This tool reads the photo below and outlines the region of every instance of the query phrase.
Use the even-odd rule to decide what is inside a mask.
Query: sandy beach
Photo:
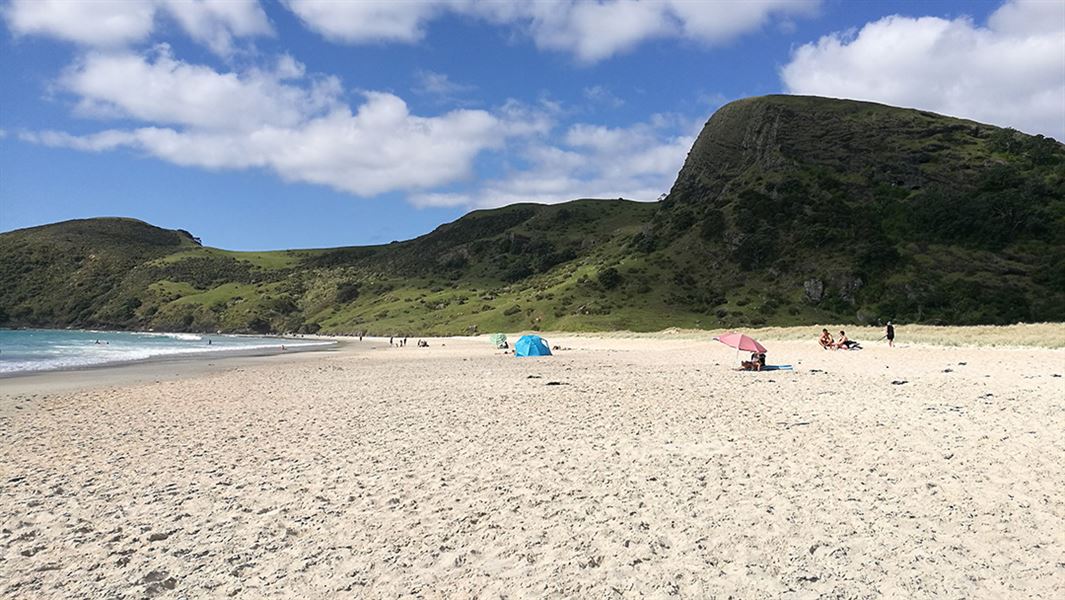
[[[647,597],[730,598],[1062,598],[1065,583],[1065,349],[869,345],[861,352],[826,352],[811,340],[766,341],[771,363],[792,365],[795,370],[760,373],[732,371],[734,351],[714,342],[663,337],[548,336],[564,349],[551,358],[517,359],[494,350],[483,338],[430,340],[430,348],[390,348],[386,339],[347,343],[337,351],[219,361],[210,368],[190,369],[163,363],[125,371],[53,374],[0,382],[0,595],[6,598],[278,597],[573,598]]]

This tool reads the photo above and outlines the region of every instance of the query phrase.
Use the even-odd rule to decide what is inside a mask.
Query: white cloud
[[[309,27],[328,39],[339,42],[356,43],[387,41],[412,42],[420,40],[424,36],[423,24],[446,3],[439,0],[411,1],[381,0],[338,1],[328,0],[282,0],[283,4],[299,17]]]
[[[470,85],[457,83],[451,80],[446,74],[422,70],[416,73],[417,80],[416,91],[424,93],[440,95],[449,95],[473,90],[475,87]]]
[[[628,50],[649,39],[670,37],[688,39],[709,44],[719,44],[758,28],[775,18],[785,19],[810,14],[819,4],[819,0],[720,0],[713,2],[685,0],[604,0],[600,1],[564,0],[532,2],[512,1],[479,2],[475,0],[427,0],[415,2],[366,0],[358,2],[338,2],[331,0],[284,0],[284,4],[298,16],[306,26],[331,40],[350,43],[385,42],[417,42],[424,37],[428,23],[439,16],[449,13],[512,27],[530,37],[539,48],[570,53],[581,62],[593,63]]]
[[[230,52],[233,39],[265,31],[237,9],[212,0],[180,5],[179,0],[106,4],[116,20],[94,23],[100,13],[87,14],[82,25],[73,24],[60,1],[50,0],[37,21],[17,21],[33,13],[31,3],[10,3],[5,14],[16,34],[56,36],[90,46],[57,78],[53,90],[72,101],[75,114],[109,123],[93,134],[76,135],[66,131],[22,131],[17,137],[32,143],[87,152],[132,151],[185,167],[207,169],[264,169],[285,180],[323,185],[363,198],[403,191],[411,202],[427,206],[494,206],[523,201],[559,202],[581,197],[623,197],[652,201],[669,188],[693,140],[695,131],[672,115],[653,115],[647,123],[617,128],[585,123],[559,130],[557,123],[574,115],[546,96],[533,104],[511,100],[489,110],[453,110],[427,116],[413,114],[404,100],[391,92],[363,91],[354,103],[337,77],[311,73],[290,55],[282,55],[271,65],[227,70],[177,59],[165,43],[136,51],[128,46],[149,40],[163,15],[196,39],[222,53]],[[545,5],[474,3],[464,0],[434,3],[336,3],[306,6],[292,0],[293,7],[334,11],[355,11],[364,17],[395,10],[374,22],[378,32],[344,39],[417,39],[424,24],[445,10],[498,23],[520,25],[542,46],[573,52],[582,59],[604,57],[655,35],[688,35],[671,3],[559,3],[557,15]],[[448,99],[476,89],[435,71],[417,72],[413,92]],[[502,166],[499,176],[480,182],[473,180],[477,160],[486,154]],[[623,102],[602,86],[584,89],[587,101],[617,106]],[[597,41],[575,41],[593,28]],[[262,10],[256,2],[241,2],[240,6]],[[673,33],[661,33],[653,23],[661,23]],[[596,21],[612,30],[595,29]]]
[[[1065,28],[1065,9],[1060,2],[1053,0],[1017,0],[1006,2],[989,17],[989,25],[991,29],[1001,33],[1025,36],[1030,34],[1059,33]]]
[[[429,96],[438,103],[453,103],[461,105],[469,105],[472,104],[463,97],[476,90],[476,86],[452,81],[447,74],[424,70],[420,70],[415,73],[415,83],[411,88],[414,93],[424,96]]]
[[[511,102],[494,113],[481,110],[457,110],[429,118],[411,114],[402,98],[383,92],[365,92],[362,104],[349,108],[337,78],[306,76],[304,66],[284,55],[274,69],[225,72],[176,60],[164,47],[150,57],[125,52],[95,53],[63,74],[59,86],[77,97],[79,111],[142,122],[144,127],[112,129],[81,137],[53,131],[24,133],[21,137],[31,142],[95,152],[128,147],[179,165],[219,169],[265,168],[287,180],[322,184],[357,196],[372,196],[395,190],[424,190],[469,177],[476,157],[485,150],[503,147],[509,137],[535,135],[550,124],[534,110]]]
[[[2,12],[13,34],[46,36],[95,47],[119,47],[147,40],[161,15],[173,19],[187,35],[222,55],[231,53],[233,38],[270,34],[272,30],[266,15],[257,0],[13,0]]]
[[[533,4],[533,35],[539,47],[571,52],[582,62],[595,62],[609,57],[616,53],[629,50],[644,40],[677,33],[671,18],[670,4],[620,0],[615,2],[603,3],[582,2],[573,4],[561,11],[545,10],[536,10],[537,5]],[[703,6],[708,8],[713,6],[705,2]]]
[[[2,10],[11,32],[20,35],[44,35],[83,44],[103,46],[125,44],[145,39],[152,30],[156,6],[150,3],[130,2],[122,0],[102,0],[98,2],[82,2],[66,0],[14,0]]]
[[[469,195],[461,193],[433,192],[428,193],[421,193],[412,195],[409,199],[411,203],[419,207],[426,208],[454,207],[463,206],[468,206],[473,204],[473,199]]]
[[[559,131],[555,123],[566,111],[548,98],[532,104],[511,100],[491,110],[454,110],[433,116],[413,115],[404,100],[390,93],[365,91],[360,102],[350,105],[338,78],[306,73],[304,65],[284,54],[272,66],[226,72],[176,59],[163,44],[144,54],[121,50],[90,52],[60,75],[55,90],[71,95],[77,113],[122,124],[83,136],[61,131],[20,132],[22,141],[95,153],[129,149],[181,166],[210,169],[265,169],[285,180],[323,185],[357,196],[370,197],[389,192],[405,192],[410,202],[422,206],[490,207],[517,202],[555,203],[582,197],[619,197],[651,201],[668,190],[694,139],[697,126],[674,115],[652,115],[647,122],[623,128],[581,123]],[[501,175],[482,182],[472,180],[476,160],[486,152],[502,163]],[[422,77],[439,91],[453,90],[448,78]]]
[[[271,34],[272,30],[266,15],[257,0],[166,0],[160,7],[179,23],[189,36],[212,49],[216,53],[224,55],[232,52],[232,41],[234,37],[248,37]]]
[[[611,92],[609,88],[601,85],[587,86],[583,90],[583,96],[590,102],[614,108],[618,108],[624,105],[625,101]]]
[[[1035,0],[1013,0],[1006,3],[988,18],[987,26],[979,26],[967,18],[947,19],[932,17],[912,18],[893,15],[867,24],[857,33],[835,33],[798,48],[780,74],[789,93],[849,98],[919,108],[1052,136],[1060,140],[1065,138],[1065,3]]]
[[[765,0],[713,2],[695,2],[684,0],[676,0],[669,3],[672,11],[680,22],[685,36],[692,39],[716,43],[730,40],[741,33],[761,27],[775,15],[779,16],[785,28],[790,24],[795,25],[790,17],[813,15],[820,2],[787,0]]]
[[[63,74],[59,81],[60,87],[77,95],[82,114],[119,115],[146,122],[221,129],[247,129],[262,125],[295,126],[311,116],[339,106],[341,87],[336,77],[318,78],[305,87],[286,84],[283,80],[303,77],[303,67],[287,56],[279,60],[277,70],[272,72],[253,70],[243,73],[220,73],[208,66],[191,64],[175,59],[165,45],[155,49],[151,58],[126,52],[90,54]]]
[[[521,151],[525,166],[511,170],[502,177],[486,181],[467,192],[433,192],[411,194],[408,199],[415,205],[428,207],[463,206],[474,208],[496,207],[521,202],[558,203],[580,198],[624,198],[651,202],[669,190],[694,140],[694,132],[675,132],[676,119],[660,118],[650,122],[623,128],[612,128],[588,124],[575,124],[562,134],[560,142],[552,144],[537,140],[526,145]]]

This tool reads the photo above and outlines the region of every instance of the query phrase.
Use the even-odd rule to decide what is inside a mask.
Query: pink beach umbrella
[[[713,339],[726,345],[737,349],[737,359],[740,350],[751,352],[757,352],[762,353],[767,352],[767,349],[757,341],[747,335],[735,332],[731,332],[714,338]]]

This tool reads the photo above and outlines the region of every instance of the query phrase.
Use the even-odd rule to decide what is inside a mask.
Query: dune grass
[[[1035,323],[998,326],[960,326],[896,325],[896,345],[919,344],[939,346],[1006,347],[1023,347],[1057,349],[1065,348],[1065,323]],[[869,347],[876,343],[884,334],[884,328],[876,327],[830,324],[819,324],[811,326],[747,328],[739,330],[760,341],[791,341],[808,340],[815,344],[822,328],[827,328],[836,338],[840,330],[846,331],[848,338],[859,341]],[[672,328],[656,332],[637,332],[625,331],[588,333],[551,332],[555,335],[572,336],[664,339],[709,339],[726,331],[718,329],[706,330]]]

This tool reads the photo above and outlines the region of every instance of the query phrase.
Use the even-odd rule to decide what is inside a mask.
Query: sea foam
[[[202,354],[214,356],[228,352],[235,353],[284,347],[294,349],[331,345],[336,342],[257,336],[221,335],[157,332],[116,332],[77,330],[0,330],[0,374],[77,368],[134,362],[159,357]]]

